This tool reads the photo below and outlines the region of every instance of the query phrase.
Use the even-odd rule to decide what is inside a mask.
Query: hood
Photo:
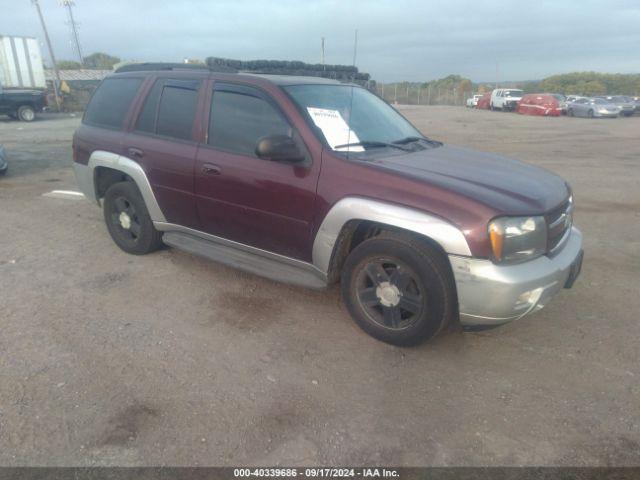
[[[569,188],[565,181],[557,175],[541,168],[493,154],[452,146],[445,145],[438,147],[402,155],[377,158],[371,161],[377,167],[458,193],[488,206],[503,214],[541,214],[550,210],[562,203],[569,194]]]

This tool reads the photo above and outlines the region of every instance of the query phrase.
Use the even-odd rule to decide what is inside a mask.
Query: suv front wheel
[[[111,185],[105,193],[103,209],[105,221],[110,234],[115,243],[123,250],[128,253],[138,255],[146,254],[159,249],[162,245],[161,233],[156,230],[150,217],[144,201],[135,184],[129,180]]]
[[[363,330],[379,340],[396,345],[410,345],[419,343],[436,335],[454,318],[457,308],[455,284],[445,257],[432,246],[409,235],[389,232],[364,241],[349,254],[342,271],[341,286],[344,301],[353,318]]]

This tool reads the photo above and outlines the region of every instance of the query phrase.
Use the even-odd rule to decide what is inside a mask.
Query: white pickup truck
[[[523,91],[519,89],[500,88],[492,91],[490,103],[490,109],[493,110],[514,111],[517,107],[518,102],[520,101],[523,95]]]
[[[478,101],[482,96],[482,94],[474,94],[474,95],[466,100],[466,106],[472,108],[473,108],[477,107]]]

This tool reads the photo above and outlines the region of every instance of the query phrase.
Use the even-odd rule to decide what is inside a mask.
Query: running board
[[[298,286],[316,289],[322,289],[328,287],[323,274],[312,265],[301,261],[263,251],[255,248],[222,239],[209,235],[205,238],[187,233],[175,231],[164,231],[163,242],[168,245],[192,254],[198,255],[234,268],[240,269],[273,280]]]

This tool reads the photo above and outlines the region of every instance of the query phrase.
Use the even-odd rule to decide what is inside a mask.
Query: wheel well
[[[120,171],[106,167],[96,167],[94,171],[94,177],[96,197],[98,200],[104,196],[109,187],[116,183],[124,181],[133,181],[133,179],[126,174]]]
[[[430,245],[443,255],[447,260],[447,264],[449,264],[447,255],[441,245],[434,240],[426,236],[411,231],[386,224],[365,220],[351,220],[344,225],[336,241],[329,268],[328,275],[328,279],[329,283],[334,283],[338,281],[345,261],[350,252],[364,241],[379,235],[383,232],[401,232],[410,234]]]

